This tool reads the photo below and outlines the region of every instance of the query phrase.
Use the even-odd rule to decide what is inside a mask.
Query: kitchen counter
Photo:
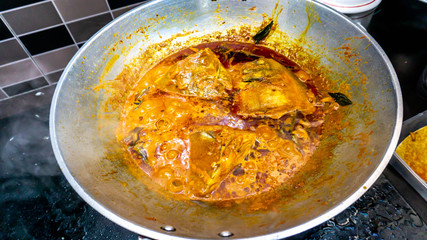
[[[40,106],[0,120],[0,239],[138,239],[137,235],[117,225],[104,217],[93,209],[81,199],[68,183],[58,167],[50,144],[48,119],[50,103],[45,103]],[[389,166],[372,187],[355,203],[337,216],[318,226],[288,239],[427,239],[427,217],[426,202]],[[406,1],[383,1],[377,11],[368,30],[384,49],[394,65],[401,83],[404,101],[405,119],[427,109],[427,102],[420,101],[416,94],[416,84],[427,62],[427,30],[427,5],[416,0]],[[48,93],[41,91],[39,95]]]

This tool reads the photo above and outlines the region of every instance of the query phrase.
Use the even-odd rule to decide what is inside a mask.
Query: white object
[[[351,18],[354,22],[358,23],[366,28],[369,24],[370,21],[377,6],[380,4],[381,0],[317,0],[320,2],[346,15]]]

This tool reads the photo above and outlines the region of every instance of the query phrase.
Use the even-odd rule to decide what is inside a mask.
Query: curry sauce
[[[427,182],[427,126],[421,128],[414,132],[410,132],[410,135],[403,140],[401,144],[398,145],[396,152],[423,180]]]
[[[171,55],[163,60],[145,74],[137,83],[129,95],[123,110],[117,134],[118,139],[128,151],[132,158],[150,179],[167,191],[189,199],[211,201],[241,199],[267,192],[289,182],[296,173],[308,163],[320,141],[325,116],[340,107],[328,94],[316,88],[316,80],[296,64],[277,52],[262,46],[236,42],[213,42],[191,47]]]

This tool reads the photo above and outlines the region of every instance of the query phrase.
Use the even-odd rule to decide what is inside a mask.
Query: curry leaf
[[[271,21],[271,22],[257,33],[253,38],[255,42],[255,44],[257,44],[267,36],[270,32],[273,25],[273,21]]]
[[[251,82],[255,82],[258,81],[258,82],[263,80],[265,78],[263,77],[255,78],[251,77],[249,78],[245,78],[241,81],[244,82],[249,82],[247,83]]]
[[[335,102],[337,102],[340,106],[344,106],[351,105],[352,103],[352,102],[347,96],[343,94],[338,92],[336,93],[329,93],[331,92],[327,93],[333,98]]]

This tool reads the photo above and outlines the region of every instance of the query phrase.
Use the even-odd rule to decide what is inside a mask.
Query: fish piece
[[[254,132],[235,129],[224,126],[204,126],[195,128],[190,136],[190,169],[192,172],[195,186],[192,190],[200,196],[203,196],[218,188],[220,183],[229,175],[236,166],[243,163],[245,158],[249,153],[256,140],[256,135]]]
[[[231,80],[227,71],[223,66],[216,55],[208,48],[206,48],[186,57],[186,58],[177,62],[171,66],[167,72],[155,81],[159,89],[170,93],[174,93],[186,96],[194,96],[209,99],[227,98],[229,94],[224,90],[232,90],[232,85]]]
[[[277,119],[286,114],[297,110],[305,114],[312,114],[316,109],[314,103],[316,99],[313,93],[291,71],[276,61],[271,59],[261,58],[252,62],[242,64],[233,69],[234,87],[239,89],[234,102],[238,109],[237,114],[243,116],[257,117],[259,116]]]

